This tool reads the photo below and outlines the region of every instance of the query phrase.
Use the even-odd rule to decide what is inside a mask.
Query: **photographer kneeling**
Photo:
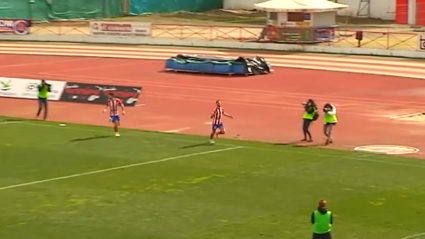
[[[328,143],[333,143],[332,134],[333,128],[337,123],[336,107],[333,105],[329,103],[326,103],[324,106],[323,111],[325,115],[324,116],[324,133],[326,137],[326,145],[330,144]]]

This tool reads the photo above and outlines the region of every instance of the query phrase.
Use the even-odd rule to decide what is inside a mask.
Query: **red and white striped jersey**
[[[222,119],[224,111],[225,110],[221,107],[218,107],[214,109],[212,113],[213,115],[213,119],[212,123],[213,125],[216,124],[220,124],[222,123]]]
[[[119,114],[119,107],[122,107],[123,105],[123,104],[121,100],[117,98],[109,99],[107,104],[110,110],[110,116],[118,116]]]

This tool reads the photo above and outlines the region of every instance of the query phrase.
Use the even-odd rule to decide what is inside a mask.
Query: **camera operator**
[[[38,118],[42,110],[44,109],[44,115],[43,119],[45,120],[47,119],[48,109],[48,102],[49,92],[51,92],[51,85],[46,82],[45,80],[41,80],[41,82],[38,86],[38,98],[39,106],[36,118]]]
[[[313,142],[311,134],[309,130],[311,123],[317,119],[319,115],[317,112],[317,106],[315,102],[311,99],[310,99],[306,102],[301,104],[304,106],[304,110],[305,112],[303,116],[303,129],[304,139],[300,141],[302,141]]]
[[[324,116],[324,133],[326,137],[326,145],[330,144],[328,143],[333,143],[332,134],[333,128],[337,123],[336,107],[333,105],[329,103],[326,103],[324,106],[323,111],[325,115]]]

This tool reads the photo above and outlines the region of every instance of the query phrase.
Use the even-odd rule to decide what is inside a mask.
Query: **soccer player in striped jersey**
[[[120,121],[119,108],[121,108],[123,116],[124,115],[125,115],[124,105],[122,101],[114,96],[113,93],[110,93],[109,95],[109,99],[107,103],[106,107],[103,112],[106,112],[109,107],[110,113],[110,120],[114,125],[115,136],[118,137],[120,136],[118,128],[120,125]]]
[[[212,123],[212,131],[210,137],[210,143],[214,143],[214,136],[218,137],[219,134],[225,134],[225,129],[224,125],[222,121],[222,117],[225,116],[231,118],[233,118],[234,117],[228,114],[227,114],[221,106],[221,102],[222,101],[218,100],[216,102],[216,107],[213,111],[211,115]],[[216,131],[219,130],[218,132]]]

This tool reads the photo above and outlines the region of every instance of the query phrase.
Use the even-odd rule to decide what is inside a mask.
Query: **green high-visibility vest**
[[[49,95],[48,88],[48,86],[47,85],[43,85],[41,84],[38,86],[43,88],[39,91],[38,96],[40,98],[47,99]]]
[[[315,113],[316,115],[317,109],[315,108],[313,113],[311,113],[305,112],[303,116],[303,119],[308,119],[313,120]]]
[[[324,234],[330,232],[332,228],[331,219],[331,211],[328,211],[324,214],[320,213],[317,209],[315,212],[314,210],[314,219],[313,232],[316,234]]]
[[[324,123],[336,123],[337,121],[337,116],[335,115],[331,115],[325,114],[324,119]]]

